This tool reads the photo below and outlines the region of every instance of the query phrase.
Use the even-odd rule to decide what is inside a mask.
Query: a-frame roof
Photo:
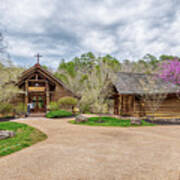
[[[36,72],[38,72],[44,76],[49,80],[58,84],[71,93],[72,93],[73,96],[77,96],[68,88],[67,88],[63,82],[55,77],[52,73],[45,69],[39,64],[35,64],[34,66],[30,68],[23,72],[21,76],[18,81],[17,85],[20,86],[21,86],[30,75]]]

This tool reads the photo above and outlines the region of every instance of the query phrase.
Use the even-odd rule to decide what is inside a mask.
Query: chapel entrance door
[[[41,112],[45,112],[46,110],[46,99],[45,95],[41,94],[32,94],[30,97],[30,103],[34,104],[33,105],[32,110],[31,108],[31,112],[36,112],[34,113]]]

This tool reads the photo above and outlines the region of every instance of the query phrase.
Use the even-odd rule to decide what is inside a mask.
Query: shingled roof
[[[17,84],[19,87],[23,82],[24,84],[24,80],[31,74],[35,72],[43,72],[46,76],[46,77],[51,79],[52,80],[56,82],[60,85],[65,89],[71,93],[76,97],[78,97],[73,91],[66,87],[66,86],[63,82],[55,77],[52,73],[45,69],[39,64],[35,64],[34,66],[23,72]]]
[[[151,94],[156,93],[175,93],[180,92],[180,87],[173,84],[169,82],[166,82],[161,79],[156,77],[157,76],[150,74],[152,75],[137,73],[133,73],[119,72],[115,75],[117,75],[114,81],[113,80],[113,84],[115,88],[119,94],[143,94],[147,93]]]

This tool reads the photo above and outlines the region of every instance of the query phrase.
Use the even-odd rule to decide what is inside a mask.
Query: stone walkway
[[[163,180],[178,180],[180,176],[180,126],[167,126],[145,127],[134,128],[102,127],[94,127],[68,124],[68,119],[51,120],[43,118],[20,119],[18,122],[26,123],[39,129],[46,133],[48,135],[48,139],[44,141],[5,157],[0,158],[0,180],[92,180]]]

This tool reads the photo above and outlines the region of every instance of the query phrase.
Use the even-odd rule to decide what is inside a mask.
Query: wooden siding
[[[20,94],[18,95],[14,98],[12,100],[12,104],[17,105],[20,103],[26,103],[24,102],[25,96],[24,94]]]
[[[159,108],[155,114],[157,116],[179,116],[180,114],[180,99],[178,99],[176,95],[169,95],[161,104]],[[151,112],[150,112],[148,107],[147,106],[146,104],[144,108],[145,109],[146,115],[151,115]]]
[[[67,96],[73,96],[73,94],[67,90],[62,86],[61,86],[58,84],[56,84],[55,90],[52,94],[51,101],[57,101],[61,98]]]

